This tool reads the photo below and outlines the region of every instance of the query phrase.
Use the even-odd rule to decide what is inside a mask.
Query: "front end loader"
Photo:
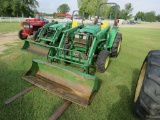
[[[46,56],[50,47],[51,46],[55,46],[55,47],[59,46],[59,43],[61,39],[63,32],[64,31],[68,29],[74,29],[75,31],[83,27],[83,17],[82,15],[82,23],[78,23],[77,21],[68,22],[64,23],[59,23],[56,21],[51,22],[47,24],[40,29],[39,30],[36,35],[37,40],[36,38],[34,41],[30,40],[25,40],[25,42],[22,48],[22,50],[31,51],[29,52],[35,53],[40,55],[44,55]],[[76,10],[74,11],[73,12],[72,17],[73,17],[75,12],[77,12],[77,10]],[[83,16],[85,14],[82,13]]]
[[[98,21],[100,14],[100,7],[105,3],[101,3],[103,4],[100,4],[99,9],[98,19],[96,20],[96,24],[87,26],[74,33],[74,35],[70,35],[68,30],[64,31],[59,47],[51,47],[50,49],[47,57],[48,61],[55,62],[63,61],[67,63],[75,64],[79,66],[88,74],[89,72],[89,68],[94,65],[94,61],[96,61],[96,70],[99,72],[105,72],[108,66],[110,57],[117,57],[120,51],[121,44],[122,40],[122,34],[118,32],[117,21],[117,17],[115,17],[115,21],[113,27],[109,26],[108,21],[105,20],[100,23]],[[117,12],[118,8],[116,10],[116,15],[114,16],[117,16]],[[106,3],[108,4],[114,4],[112,3]],[[57,51],[56,53],[52,51]]]
[[[103,21],[99,24],[97,19],[96,24],[85,27],[75,30],[71,28],[64,31],[58,47],[50,46],[50,48],[47,56],[48,62],[46,62],[39,60],[34,59],[32,62],[32,66],[30,70],[22,78],[37,86],[41,88],[57,95],[65,99],[76,103],[85,107],[90,103],[93,93],[98,90],[98,78],[95,76],[89,74],[89,68],[94,64],[94,60],[96,60],[96,67],[97,71],[101,72],[105,72],[109,62],[109,57],[112,56],[116,57],[120,50],[120,46],[122,39],[121,33],[118,33],[117,21],[115,16],[115,22],[113,27],[109,26],[107,21]],[[76,66],[80,66],[83,70],[83,71],[67,67],[68,66],[57,64],[61,62],[61,61],[68,65],[72,64]],[[117,4],[113,3],[101,3],[98,10],[99,10],[98,19],[100,14],[100,7],[104,4],[113,4],[117,6]],[[116,12],[117,14],[117,9]]]

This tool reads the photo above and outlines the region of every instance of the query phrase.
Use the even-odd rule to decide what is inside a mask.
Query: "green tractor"
[[[85,27],[81,29],[73,30],[75,29],[69,29],[64,31],[58,47],[50,46],[49,52],[47,57],[48,61],[53,62],[53,64],[39,60],[34,59],[32,62],[32,66],[30,70],[22,78],[37,86],[45,90],[55,94],[65,99],[76,103],[85,107],[87,107],[90,102],[92,98],[93,93],[98,90],[98,78],[95,76],[89,74],[89,67],[94,64],[94,60],[96,60],[96,67],[97,71],[101,72],[105,71],[108,65],[110,56],[116,57],[119,53],[122,39],[122,34],[118,33],[117,20],[115,16],[115,19],[113,27],[109,26],[107,21],[103,21],[99,24],[97,18],[96,24]],[[64,61],[67,65],[74,64],[80,66],[84,72],[73,69],[63,65],[55,64],[61,61]],[[115,3],[103,3],[99,5],[99,9],[98,19],[100,14],[100,7],[104,4],[113,4],[117,6]],[[116,12],[116,17],[117,15],[118,6]]]
[[[46,56],[51,45],[52,46],[59,46],[59,43],[61,39],[63,32],[64,31],[68,29],[72,29],[76,30],[82,28],[83,26],[83,19],[84,13],[82,12],[82,23],[79,24],[77,21],[73,21],[73,19],[72,18],[72,22],[61,23],[57,24],[59,23],[56,21],[51,22],[45,25],[40,29],[39,30],[35,35],[35,37],[38,39],[33,40],[35,41],[29,40],[25,40],[25,42],[22,48],[22,50],[26,50],[37,54],[44,55]],[[81,12],[81,11],[76,10],[74,11],[73,12],[72,17],[74,17],[74,13],[77,12]]]
[[[115,21],[113,27],[112,27],[108,25],[108,21],[103,21],[102,20],[100,24],[98,21],[100,14],[100,6],[106,3],[103,3],[99,5],[99,12],[97,20],[96,20],[94,25],[90,25],[81,29],[80,29],[76,32],[73,33],[75,34],[70,35],[70,30],[66,30],[63,35],[58,48],[52,47],[50,48],[48,56],[47,56],[49,61],[53,62],[54,61],[65,61],[66,63],[70,63],[75,64],[81,67],[87,74],[89,73],[89,69],[94,63],[95,60],[96,62],[96,70],[99,72],[105,72],[108,66],[110,57],[117,57],[120,51],[121,44],[122,40],[122,34],[118,32],[117,21],[117,13],[118,7],[116,10]],[[108,4],[113,4],[111,3],[107,3]]]

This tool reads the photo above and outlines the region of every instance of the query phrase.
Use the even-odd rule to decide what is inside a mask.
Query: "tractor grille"
[[[30,23],[28,22],[23,22],[24,28],[26,29],[30,29]]]

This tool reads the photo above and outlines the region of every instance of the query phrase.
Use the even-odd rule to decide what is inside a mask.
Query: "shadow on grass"
[[[128,114],[131,114],[131,105],[130,107],[131,103],[130,104],[131,95],[129,89],[124,85],[121,85],[117,86],[117,88],[119,91],[120,100],[114,104],[113,104],[109,114],[108,117],[108,119],[106,120],[126,120],[129,118],[126,116],[131,116]]]
[[[133,70],[132,76],[131,87],[131,91],[126,87],[128,86],[122,85],[118,85],[117,88],[119,91],[120,100],[114,104],[112,106],[107,120],[129,120],[131,119],[138,120],[137,117],[134,116],[132,111],[133,103],[134,94],[137,81],[139,73],[140,70],[138,69],[134,69],[136,70]]]
[[[1,61],[0,62],[0,120],[21,120],[23,119],[28,120],[32,120],[32,119],[34,115],[33,106],[31,100],[29,104],[27,104],[28,100],[30,100],[29,96],[25,97],[20,97],[11,103],[7,105],[3,104],[5,103],[3,102],[9,98],[13,97],[15,95],[20,92],[28,86],[28,84],[24,84],[26,83],[21,79],[23,73],[25,73],[25,71],[17,70],[13,70],[12,67],[11,69],[9,64],[8,66],[5,62]]]

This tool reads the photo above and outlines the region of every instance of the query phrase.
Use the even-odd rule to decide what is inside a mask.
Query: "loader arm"
[[[66,37],[73,37],[75,33],[76,33],[78,29],[83,28],[85,26],[82,24],[78,25],[77,27],[71,28],[67,30],[63,31],[63,35],[60,42],[59,47],[62,48],[64,44]]]
[[[46,29],[50,26],[56,24],[58,24],[58,21],[54,21],[56,22],[51,22],[43,26],[40,30],[38,37],[41,38],[45,29]],[[38,39],[37,41],[39,41]]]
[[[56,41],[58,41],[60,38],[61,33],[62,35],[62,31],[69,29],[71,26],[71,21],[69,24],[69,22],[65,24],[62,24],[60,27],[56,28],[56,31],[51,39],[41,38],[40,37],[40,41],[46,41],[51,42],[52,45],[54,45]]]

